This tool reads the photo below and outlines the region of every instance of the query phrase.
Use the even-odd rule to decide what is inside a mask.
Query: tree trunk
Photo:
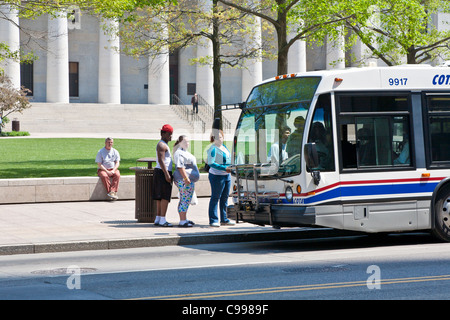
[[[407,63],[410,64],[417,64],[416,57],[416,51],[414,45],[410,47],[409,47],[407,51]]]
[[[286,12],[280,9],[277,20],[278,26],[276,26],[278,50],[277,72],[279,76],[280,75],[287,74],[288,70],[288,54],[289,48],[287,44],[287,16]]]
[[[220,118],[220,127],[222,130],[222,115],[220,111],[219,107],[222,103],[221,90],[221,71],[220,52],[219,29],[219,23],[218,19],[216,15],[217,11],[218,0],[213,0],[213,32],[212,36],[213,56],[213,79],[214,101],[214,118]]]

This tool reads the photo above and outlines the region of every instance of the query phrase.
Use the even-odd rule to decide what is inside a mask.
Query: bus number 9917
[[[389,78],[389,85],[392,86],[405,86],[407,83],[408,78]]]

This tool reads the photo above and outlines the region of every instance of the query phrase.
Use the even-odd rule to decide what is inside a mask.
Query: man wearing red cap
[[[157,206],[157,212],[155,221],[155,225],[166,227],[172,227],[172,224],[166,221],[166,214],[169,203],[171,199],[172,189],[172,159],[168,142],[172,140],[173,127],[166,123],[161,129],[161,139],[158,143],[156,148],[157,162],[154,172],[153,185],[153,199],[156,200]]]

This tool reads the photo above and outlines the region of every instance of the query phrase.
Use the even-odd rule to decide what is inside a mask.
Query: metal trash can
[[[12,131],[16,131],[16,132],[20,131],[20,121],[16,119],[12,120]]]
[[[130,168],[135,171],[135,217],[139,222],[154,223],[156,216],[156,202],[157,201],[153,200],[152,194],[154,170],[152,167],[152,163],[157,161],[153,158],[143,158],[136,160],[139,162],[148,162],[147,168],[143,167]]]
[[[154,169],[140,168],[136,168],[135,187],[135,218],[140,222],[147,222],[152,223],[155,221],[156,213],[156,201],[154,201],[152,197],[153,179]]]

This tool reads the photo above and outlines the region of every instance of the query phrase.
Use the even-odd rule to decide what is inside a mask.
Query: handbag
[[[198,199],[196,195],[196,192],[194,191],[190,204],[191,205],[197,205],[198,203]]]

